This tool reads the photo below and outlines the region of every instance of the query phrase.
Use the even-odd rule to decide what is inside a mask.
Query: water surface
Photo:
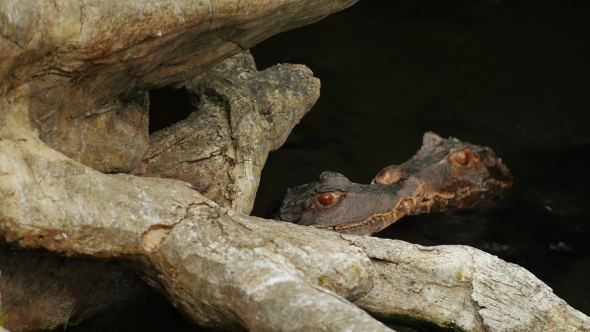
[[[517,186],[503,198],[483,209],[406,217],[377,235],[425,245],[460,244],[473,246],[525,267],[553,288],[555,293],[577,309],[590,315],[590,245],[588,241],[590,229],[590,173],[590,132],[590,70],[587,15],[590,11],[590,3],[577,1],[371,1],[365,0],[320,22],[276,36],[254,47],[252,51],[260,70],[281,62],[307,64],[322,81],[321,98],[294,130],[284,146],[270,155],[264,170],[253,215],[264,216],[268,205],[279,197],[286,188],[312,181],[320,172],[328,170],[343,173],[352,181],[366,183],[384,166],[404,162],[420,148],[422,133],[429,131],[492,147],[519,179]]]
[[[525,267],[550,286],[556,294],[580,311],[590,315],[590,245],[588,241],[590,233],[590,172],[590,111],[590,56],[587,15],[590,11],[590,1],[453,0],[378,1],[361,0],[354,6],[312,25],[278,35],[251,49],[260,70],[278,63],[301,63],[309,66],[322,81],[321,98],[294,130],[284,146],[270,155],[263,171],[253,215],[265,216],[267,206],[290,187],[311,181],[324,170],[337,171],[358,183],[368,183],[382,167],[407,161],[420,147],[423,133],[429,131],[493,148],[519,180],[515,188],[483,209],[406,217],[377,235],[424,245],[460,244],[473,246]],[[164,89],[152,92],[151,112],[179,117],[165,121],[150,121],[152,131],[185,117],[178,112],[169,112],[171,99],[183,99],[181,90]],[[191,111],[187,100],[176,106]]]

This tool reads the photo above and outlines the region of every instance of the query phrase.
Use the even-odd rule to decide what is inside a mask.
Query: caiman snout
[[[380,185],[360,184],[351,182],[341,174],[330,172],[324,172],[312,183],[288,189],[271,216],[279,220],[287,221],[302,225],[307,225],[334,230],[344,233],[365,235],[374,233],[390,225],[409,212],[418,201],[418,197],[423,188],[423,182],[414,176],[406,175],[394,183],[387,185]]]
[[[282,199],[272,207],[269,217],[302,225],[309,225],[349,234],[369,235],[381,230],[409,213],[425,213],[438,212],[459,208],[468,208],[485,201],[511,187],[515,180],[502,160],[489,148],[461,141],[455,138],[444,139],[432,132],[424,134],[422,147],[411,159],[400,165],[390,165],[381,170],[375,177],[371,185],[352,183],[344,175],[331,172],[324,172],[312,183],[288,189]]]

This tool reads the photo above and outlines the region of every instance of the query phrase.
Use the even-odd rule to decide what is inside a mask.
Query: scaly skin
[[[288,189],[283,199],[270,208],[269,218],[328,229],[347,234],[366,235],[378,232],[396,221],[412,210],[423,187],[423,182],[413,176],[407,176],[393,183],[386,185],[376,185],[352,183],[340,173],[323,172],[314,182]]]
[[[444,139],[433,133],[429,132],[424,135],[422,147],[413,158],[398,166],[391,165],[380,171],[372,182],[377,185],[356,184],[351,182],[341,174],[330,172],[323,172],[315,182],[288,189],[283,198],[269,208],[269,218],[305,225],[328,229],[347,234],[370,235],[387,227],[408,213],[426,213],[439,212],[456,208],[468,208],[485,201],[511,187],[515,180],[506,167],[490,148],[459,141],[455,138]]]
[[[421,194],[422,200],[412,209],[411,213],[429,213],[446,211],[450,209],[469,208],[486,201],[514,185],[514,177],[510,174],[508,169],[490,148],[463,142],[455,138],[444,139],[432,132],[428,132],[424,135],[422,148],[409,160],[398,166],[392,165],[386,167],[377,174],[372,183],[381,184],[390,184],[396,182],[399,177],[408,174],[414,175],[425,183]]]

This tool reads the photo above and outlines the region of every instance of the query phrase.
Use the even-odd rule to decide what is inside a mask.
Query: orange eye
[[[335,197],[333,193],[323,193],[325,194],[321,194],[318,198],[318,202],[322,205],[329,205],[333,203]]]
[[[470,154],[464,151],[459,151],[455,156],[455,161],[461,165],[465,166],[469,164],[471,158]]]

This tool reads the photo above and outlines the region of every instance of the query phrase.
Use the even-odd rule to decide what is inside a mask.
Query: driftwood
[[[251,212],[262,169],[270,150],[275,150],[283,144],[294,125],[307,113],[319,97],[320,82],[308,68],[302,65],[278,65],[260,72],[256,71],[254,60],[248,51],[226,60],[206,73],[185,84],[198,100],[198,112],[194,112],[185,120],[151,135],[149,149],[140,166],[131,173],[140,176],[173,178],[191,183],[193,187],[218,204],[247,214]]]
[[[357,0],[267,1],[209,1],[163,0],[137,1],[129,3],[114,0],[102,1],[55,1],[42,5],[33,0],[7,0],[0,3],[1,28],[0,33],[0,96],[16,95],[27,99],[30,109],[30,117],[44,142],[70,157],[103,172],[128,172],[136,168],[148,149],[147,114],[147,90],[168,85],[179,86],[203,73],[229,56],[242,52],[259,42],[275,34],[316,21],[353,4]]]
[[[321,327],[337,330],[347,327],[353,330],[388,330],[344,299],[356,300],[355,304],[380,317],[425,321],[441,326],[453,326],[472,331],[549,331],[563,328],[576,331],[590,328],[590,319],[557,298],[549,288],[524,269],[472,248],[451,246],[427,248],[396,241],[350,236],[246,216],[219,206],[179,181],[119,175],[105,175],[75,162],[46,146],[20,124],[18,133],[12,133],[14,140],[2,139],[2,169],[5,179],[1,189],[4,194],[1,231],[7,241],[26,248],[41,247],[67,255],[128,259],[150,285],[166,293],[171,301],[191,320],[201,325],[228,330],[305,330]]]
[[[247,211],[252,201],[229,194],[236,182],[244,192],[254,190],[257,185],[249,182],[263,165],[267,151],[280,145],[285,136],[268,125],[264,101],[239,108],[223,108],[256,118],[256,125],[231,134],[231,147],[246,148],[249,137],[264,137],[262,156],[241,151],[235,159],[251,162],[249,168],[235,168],[236,162],[224,164],[226,172],[237,171],[220,182],[219,195],[209,188],[216,175],[205,181],[189,179],[192,184],[178,180],[102,173],[128,171],[149,172],[150,164],[159,162],[151,152],[142,166],[141,160],[148,149],[145,90],[159,86],[188,84],[198,95],[205,79],[184,83],[227,57],[277,32],[314,21],[355,1],[224,2],[98,2],[93,6],[69,2],[54,2],[43,10],[31,1],[11,1],[0,4],[2,17],[0,85],[0,234],[6,243],[26,249],[45,249],[65,256],[117,260],[135,269],[146,282],[164,294],[189,320],[200,325],[225,330],[282,331],[336,330],[357,331],[390,331],[368,313],[381,319],[473,331],[519,331],[590,330],[590,319],[554,295],[552,290],[524,269],[472,248],[458,246],[424,247],[397,241],[347,235],[247,216],[228,207]],[[301,112],[293,111],[284,125],[290,129]],[[285,77],[299,73],[314,82],[304,68],[298,67]],[[229,117],[230,127],[244,123]],[[261,128],[265,134],[258,136],[250,128]],[[207,98],[201,98],[200,108],[206,109]],[[278,90],[285,95],[299,89]],[[219,204],[200,194],[218,199]],[[255,84],[256,78],[241,84]]]
[[[187,84],[200,87],[194,93],[200,101],[199,111],[193,113],[188,119],[151,136],[150,150],[139,168],[134,171],[143,175],[177,178],[188,181],[193,180],[193,187],[209,190],[204,194],[221,204],[228,202],[227,197],[232,198],[233,209],[249,212],[268,150],[278,148],[300,117],[308,111],[319,95],[319,82],[304,65],[280,65],[258,73],[248,51],[226,60],[212,70]],[[31,253],[0,248],[0,270],[4,272],[4,278],[0,278],[0,289],[7,289],[4,311],[12,330],[34,330],[67,324],[74,325],[106,310],[118,310],[132,315],[150,303],[154,307],[162,306],[161,300],[131,271],[120,266],[106,263],[97,264],[87,260],[65,260],[54,257],[44,257],[43,253]],[[214,96],[222,104],[209,102]],[[231,182],[230,173],[238,181]],[[252,92],[244,90],[252,87]]]

